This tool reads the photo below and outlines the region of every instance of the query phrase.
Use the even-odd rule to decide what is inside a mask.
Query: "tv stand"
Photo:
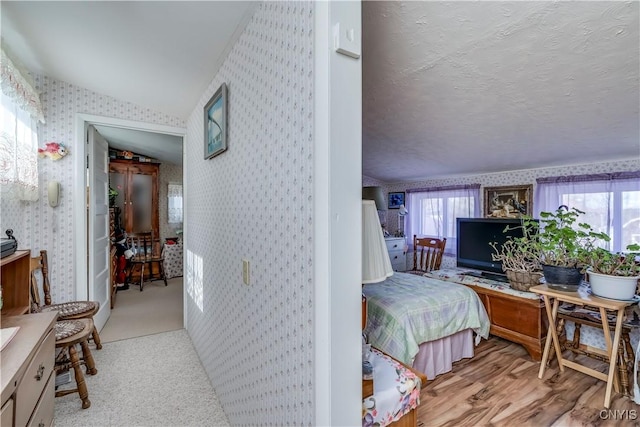
[[[463,269],[444,269],[429,272],[424,275],[440,280],[449,281],[467,286],[474,290],[479,296],[484,305],[491,322],[490,333],[513,342],[523,345],[533,360],[540,361],[542,357],[542,352],[547,333],[548,323],[543,301],[536,293],[513,290],[502,282],[487,278],[482,272],[472,271],[467,271]]]

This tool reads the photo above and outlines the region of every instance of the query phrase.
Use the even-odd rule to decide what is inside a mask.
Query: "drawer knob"
[[[44,372],[45,368],[43,364],[40,364],[36,376],[35,374],[35,378],[38,382],[39,381],[42,379]]]
[[[38,425],[38,427],[45,427],[45,426],[44,422],[40,421]]]

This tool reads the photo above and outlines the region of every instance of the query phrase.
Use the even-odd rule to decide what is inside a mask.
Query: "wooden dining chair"
[[[407,272],[421,275],[427,272],[440,269],[440,267],[446,243],[446,238],[421,237],[419,238],[414,234],[413,239],[414,254],[413,257],[413,269]]]
[[[142,292],[145,280],[150,281],[155,280],[163,280],[166,287],[168,285],[164,269],[163,244],[161,249],[158,248],[162,245],[156,242],[152,231],[127,235],[127,242],[128,248],[133,251],[133,256],[130,260],[131,265],[128,276],[128,282],[130,283],[135,270],[139,270],[140,274],[139,285]],[[154,276],[153,271],[154,264],[158,266],[158,275]],[[145,277],[145,271],[148,266],[148,274],[146,280]]]
[[[93,319],[94,315],[98,312],[100,306],[98,301],[71,301],[63,303],[52,304],[50,289],[48,261],[47,250],[41,250],[39,256],[31,258],[31,285],[32,311],[44,312],[49,311],[58,311],[58,320]],[[102,349],[100,337],[96,327],[93,325],[91,336],[97,349]],[[38,280],[42,281],[42,289],[44,297],[44,304],[41,303]],[[40,274],[38,278],[38,271]]]

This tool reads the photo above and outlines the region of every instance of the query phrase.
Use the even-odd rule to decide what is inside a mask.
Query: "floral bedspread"
[[[397,420],[419,406],[421,383],[420,378],[397,361],[383,354],[373,347],[369,361],[373,364],[374,374],[374,395],[363,399],[362,420],[362,426],[378,426],[383,427]]]

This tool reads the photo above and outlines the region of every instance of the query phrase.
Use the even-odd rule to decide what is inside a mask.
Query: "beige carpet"
[[[102,350],[96,350],[91,346],[98,373],[85,376],[91,406],[83,410],[78,394],[74,393],[55,399],[55,416],[54,423],[56,427],[82,427],[99,426],[120,427],[147,426],[151,427],[216,426],[230,426],[229,422],[200,362],[186,330],[154,334],[134,339],[105,343]]]
[[[163,281],[145,282],[144,289],[141,293],[138,286],[132,285],[127,291],[119,291],[109,319],[100,333],[101,341],[105,343],[181,329],[183,328],[183,277],[168,279],[168,286],[165,286]]]

